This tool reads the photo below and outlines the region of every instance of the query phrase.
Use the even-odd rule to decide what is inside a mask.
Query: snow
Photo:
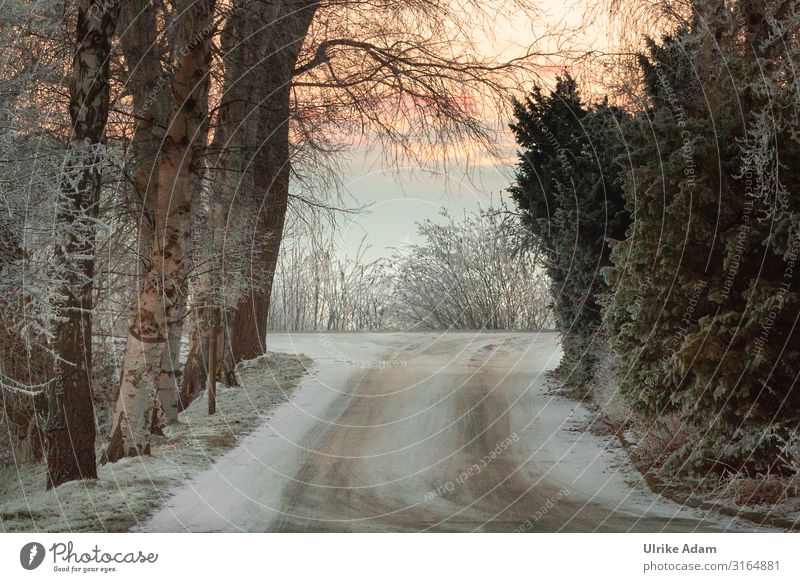
[[[392,334],[360,334],[293,333],[269,335],[269,348],[291,353],[312,352],[313,367],[291,399],[278,408],[272,418],[251,434],[235,449],[178,491],[168,504],[144,526],[146,531],[207,531],[244,530],[227,518],[241,509],[243,503],[247,506],[256,499],[259,507],[277,507],[285,480],[300,468],[303,450],[292,445],[317,429],[331,414],[331,408],[346,386],[351,375],[363,366],[363,362],[378,359],[391,345],[403,345],[403,337]],[[193,513],[197,502],[209,509],[202,514]]]
[[[218,387],[218,414],[212,417],[207,415],[207,401],[204,396],[195,402],[179,417],[179,423],[169,428],[167,436],[157,443],[152,456],[124,459],[114,464],[100,467],[97,480],[71,482],[49,492],[44,490],[45,474],[41,464],[0,469],[0,531],[125,531],[142,522],[169,497],[170,491],[190,479],[199,471],[207,467],[219,456],[239,442],[263,421],[277,405],[285,401],[310,363],[306,357],[271,353],[240,370],[242,388]]]
[[[323,531],[514,530],[526,517],[512,506],[518,501],[529,513],[561,489],[569,494],[538,528],[550,531],[754,531],[753,524],[681,506],[652,493],[613,436],[599,436],[585,430],[594,415],[578,403],[550,393],[544,372],[555,367],[562,355],[555,334],[534,334],[466,332],[442,334],[291,333],[271,335],[270,348],[307,354],[314,359],[313,370],[303,380],[293,399],[281,405],[271,418],[213,466],[179,489],[164,507],[142,528],[146,531]],[[469,475],[452,495],[424,495],[455,480],[491,444],[512,432],[463,434],[471,416],[479,416],[482,394],[503,393],[488,408],[508,406],[500,414],[518,437],[491,469]],[[475,392],[465,393],[472,380],[453,380],[477,365]],[[407,366],[381,369],[375,362],[393,362],[403,360]],[[465,396],[471,409],[457,418]],[[524,486],[507,487],[509,479]]]
[[[70,483],[46,493],[42,467],[29,467],[0,474],[0,526],[7,531],[287,531],[304,530],[387,531],[403,530],[486,531],[546,531],[753,531],[753,524],[678,505],[651,492],[615,438],[585,430],[595,416],[581,404],[551,393],[544,373],[556,366],[562,354],[555,334],[461,332],[457,333],[299,333],[270,335],[270,349],[294,355],[272,353],[239,367],[244,389],[219,387],[219,415],[208,418],[205,397],[194,403],[149,457],[129,459],[101,468],[99,480]],[[502,441],[507,444],[489,466],[474,471],[475,461]]]

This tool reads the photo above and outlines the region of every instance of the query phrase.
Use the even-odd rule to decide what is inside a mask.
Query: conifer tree
[[[646,420],[672,412],[681,416],[695,436],[669,459],[667,468],[675,471],[728,470],[752,472],[784,471],[787,465],[784,450],[797,428],[799,399],[796,388],[800,339],[796,328],[798,289],[796,270],[798,235],[797,117],[788,112],[796,107],[797,93],[790,94],[797,49],[787,49],[786,37],[797,33],[797,21],[784,10],[786,2],[740,2],[726,7],[717,2],[695,2],[692,22],[659,42],[650,41],[640,61],[649,107],[627,126],[632,168],[625,179],[625,194],[633,220],[625,240],[614,247],[608,279],[613,291],[606,299],[605,320],[613,344],[622,359],[620,386]]]
[[[618,159],[624,148],[617,134],[619,124],[626,114],[606,103],[587,106],[583,101],[574,79],[567,76],[558,79],[554,91],[547,95],[537,86],[524,103],[515,103],[516,122],[512,127],[521,149],[516,182],[511,191],[535,238],[545,248],[555,312],[565,354],[560,371],[568,387],[584,389],[593,377],[594,355],[592,344],[596,339],[601,324],[599,297],[608,290],[599,271],[609,263],[608,241],[624,236],[627,220],[619,179],[621,168]]]

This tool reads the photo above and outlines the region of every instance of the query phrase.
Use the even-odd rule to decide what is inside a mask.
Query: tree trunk
[[[219,380],[228,386],[239,386],[238,379],[236,373],[236,366],[233,360],[233,353],[230,347],[233,335],[233,313],[222,312],[219,333],[217,367],[217,375]]]
[[[253,227],[252,240],[253,251],[248,258],[250,284],[238,301],[234,318],[231,345],[233,364],[262,355],[266,352],[266,332],[272,286],[280,249],[288,204],[290,173],[289,125],[291,113],[291,87],[298,56],[319,4],[308,0],[298,0],[294,2],[274,3],[260,12],[262,31],[253,37],[258,44],[253,53],[259,57],[259,63],[254,69],[253,75],[260,80],[261,94],[268,95],[269,99],[257,105],[255,111],[259,139],[251,171],[254,185],[264,189],[255,191],[256,198],[250,202],[259,213]]]
[[[232,354],[231,364],[235,365],[241,361],[253,359],[266,353],[266,328],[269,309],[269,291],[266,287],[266,282],[262,276],[261,288],[252,286],[247,290],[244,297],[238,302],[233,320],[231,348]],[[265,258],[264,264],[268,269],[268,263]]]
[[[159,60],[159,43],[156,10],[152,0],[130,0],[121,8],[120,25],[126,32],[120,39],[127,67],[126,87],[132,96],[135,127],[131,142],[132,158],[130,166],[135,199],[131,205],[131,210],[138,222],[137,252],[139,259],[138,267],[146,272],[150,269],[154,236],[154,224],[158,193],[158,158],[167,122],[166,118],[169,92],[160,88],[165,76]],[[178,407],[177,384],[180,378],[180,345],[185,300],[183,308],[179,307],[180,319],[168,325],[167,344],[162,359],[162,368],[159,375],[157,398],[164,413],[163,421],[170,422],[177,420]],[[139,295],[133,293],[131,314],[137,313]],[[183,299],[186,293],[182,292],[178,297]]]
[[[194,288],[189,351],[180,392],[180,408],[185,408],[206,389],[209,357],[209,337],[212,332],[212,314],[215,309],[224,310],[225,301],[222,295],[225,259],[220,254],[227,250],[226,246],[232,237],[225,232],[228,215],[237,196],[237,190],[247,189],[247,183],[243,176],[245,149],[250,133],[244,120],[247,113],[246,104],[251,97],[252,88],[247,85],[247,68],[253,64],[247,62],[246,43],[242,42],[245,19],[250,16],[247,6],[252,0],[235,0],[232,12],[226,21],[220,40],[224,71],[222,96],[218,107],[219,113],[209,154],[215,158],[211,195],[205,227],[204,243],[199,252],[204,266]],[[216,342],[218,363],[225,361],[226,338],[221,329]],[[221,377],[221,381],[227,383],[228,378]]]
[[[92,366],[92,298],[94,287],[94,264],[96,223],[99,211],[101,181],[100,158],[109,108],[109,66],[110,44],[116,21],[116,4],[81,0],[78,5],[75,51],[70,89],[70,114],[72,129],[61,181],[58,209],[61,239],[56,246],[56,262],[63,278],[61,286],[60,320],[55,329],[56,377],[48,388],[48,416],[46,424],[47,454],[47,489],[53,488],[71,480],[96,478],[95,438],[96,434],[91,380]]]
[[[286,169],[279,174],[267,195],[254,231],[254,245],[263,247],[253,252],[249,258],[251,284],[237,304],[233,324],[231,349],[234,363],[255,358],[266,353],[266,330],[269,313],[271,293],[278,260],[288,205],[289,183],[288,135],[286,135],[286,147],[283,165]],[[267,178],[262,175],[270,172],[261,170],[256,173],[260,175],[254,183],[263,184]],[[274,148],[273,154],[282,153],[279,148]],[[269,163],[258,168],[274,167]]]
[[[216,412],[216,385],[217,379],[216,375],[217,367],[217,346],[218,326],[217,322],[218,316],[215,308],[211,316],[212,321],[208,343],[208,349],[209,359],[207,379],[208,387],[208,414],[213,416]]]
[[[149,453],[153,418],[157,417],[155,392],[159,382],[171,324],[180,320],[185,282],[185,256],[189,241],[191,206],[195,183],[193,179],[197,149],[205,144],[204,128],[207,109],[211,40],[214,0],[199,1],[181,0],[177,7],[179,33],[176,39],[172,85],[172,110],[158,165],[158,201],[155,223],[155,234],[150,271],[140,285],[139,307],[133,317],[128,335],[112,435],[105,457],[111,463],[123,457]]]
[[[159,39],[156,11],[153,0],[129,0],[122,5],[120,15],[120,29],[126,31],[119,37],[124,56],[127,76],[124,84],[132,97],[133,113],[135,126],[131,141],[132,159],[128,165],[135,198],[132,202],[130,212],[138,224],[137,248],[141,266],[148,269],[152,253],[153,230],[158,191],[158,180],[157,163],[167,121],[169,90],[160,88],[165,76],[160,62]]]
[[[260,128],[263,135],[269,136],[263,146],[257,151],[252,169],[254,185],[267,185],[267,192],[261,191],[264,200],[253,200],[259,212],[252,233],[252,251],[247,259],[249,287],[243,293],[237,304],[233,326],[232,352],[234,363],[258,357],[266,352],[266,332],[272,286],[278,260],[288,206],[290,170],[289,134],[290,96],[290,78],[282,80],[286,86],[274,89],[276,107],[262,115]]]
[[[192,308],[192,320],[189,335],[189,351],[182,378],[178,407],[180,411],[186,409],[203,390],[205,385],[207,374],[208,350],[208,343],[205,339],[204,333],[209,327],[205,321],[208,313],[205,303],[206,299],[200,288],[195,293],[195,304]]]
[[[192,311],[192,318],[189,336],[189,351],[180,386],[178,406],[179,411],[187,408],[206,388],[208,369],[208,364],[210,359],[208,338],[212,328],[212,316],[214,309],[221,309],[214,291],[214,283],[210,282],[214,273],[206,272],[201,275],[194,295]],[[219,364],[225,361],[230,351],[226,349],[227,336],[224,316],[217,326],[216,335],[216,360]],[[235,375],[232,377],[224,375],[218,364],[216,376],[219,381],[229,386],[236,385]]]
[[[177,421],[179,409],[179,394],[182,376],[180,361],[181,342],[183,334],[183,324],[186,314],[186,297],[188,290],[184,283],[177,294],[176,305],[174,312],[174,320],[168,321],[167,332],[167,339],[162,359],[158,382],[157,393],[156,397],[160,411],[164,414],[161,419],[164,424],[170,424]],[[153,429],[158,433],[162,427],[154,426]]]

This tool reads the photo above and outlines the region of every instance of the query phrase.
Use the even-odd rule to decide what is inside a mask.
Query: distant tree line
[[[514,215],[504,208],[468,213],[460,221],[443,211],[441,221],[426,220],[417,224],[419,242],[397,248],[391,257],[368,262],[364,257],[366,249],[363,245],[349,258],[338,253],[333,240],[321,239],[313,232],[289,245],[281,255],[275,277],[270,310],[269,329],[279,331],[342,331],[387,329],[418,330],[479,329],[536,331],[553,326],[551,300],[538,249],[524,243],[527,239]]]

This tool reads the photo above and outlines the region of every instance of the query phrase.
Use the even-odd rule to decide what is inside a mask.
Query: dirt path
[[[273,336],[271,349],[304,353],[315,359],[315,366],[291,402],[282,405],[262,427],[210,469],[183,487],[144,529],[159,531],[718,531],[743,527],[727,518],[682,508],[650,493],[612,441],[583,432],[589,413],[577,404],[547,393],[544,373],[556,365],[561,354],[554,334],[453,333],[449,334],[298,334]]]

